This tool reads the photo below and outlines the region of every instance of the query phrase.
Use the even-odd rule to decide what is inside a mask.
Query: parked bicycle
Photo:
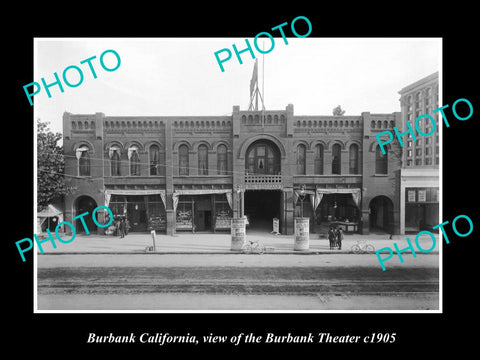
[[[259,241],[255,241],[247,240],[247,242],[243,245],[242,250],[245,253],[258,254],[262,254],[266,251],[266,247],[261,243]]]
[[[366,240],[357,240],[355,244],[353,245],[352,245],[351,249],[354,254],[365,253],[373,253],[375,252],[375,248],[373,245],[369,244],[366,243]]]

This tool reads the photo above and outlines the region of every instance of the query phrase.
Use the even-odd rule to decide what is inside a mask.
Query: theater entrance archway
[[[247,217],[249,222],[248,229],[263,232],[271,232],[273,220],[275,218],[282,220],[281,197],[282,192],[279,190],[246,190],[244,194],[244,213]]]

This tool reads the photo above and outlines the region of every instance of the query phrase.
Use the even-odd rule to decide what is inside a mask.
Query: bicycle
[[[263,254],[266,250],[265,246],[258,241],[254,241],[248,240],[242,247],[242,251],[245,253],[259,254]]]
[[[366,243],[366,240],[357,240],[355,244],[353,245],[352,245],[351,249],[354,254],[365,253],[371,253],[375,252],[375,248],[373,245],[369,244]]]

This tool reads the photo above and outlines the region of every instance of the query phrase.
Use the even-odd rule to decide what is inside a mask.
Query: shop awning
[[[321,188],[317,188],[316,191],[316,195],[318,199],[319,197],[318,204],[319,204],[324,194],[351,194],[353,199],[353,200],[358,208],[360,208],[361,194],[361,189],[359,188],[336,188],[329,189]]]
[[[105,206],[109,206],[111,195],[160,195],[161,198],[163,202],[164,206],[166,206],[165,197],[165,190],[157,189],[142,190],[132,189],[106,189],[105,192]]]
[[[317,188],[315,191],[311,190],[305,190],[304,193],[310,197],[310,201],[312,205],[313,211],[315,211],[320,203],[322,199],[324,194],[351,194],[354,201],[357,207],[360,207],[361,193],[361,189],[357,188],[329,188],[331,189],[323,188]],[[300,190],[294,190],[294,204],[296,204],[300,196]]]
[[[174,211],[176,211],[176,209],[178,204],[179,196],[182,195],[195,195],[218,194],[225,194],[230,208],[232,208],[232,190],[228,189],[184,189],[180,190],[176,190],[172,195]]]

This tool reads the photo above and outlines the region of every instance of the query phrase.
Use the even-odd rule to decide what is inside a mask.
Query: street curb
[[[91,252],[86,251],[70,252],[51,252],[37,253],[37,255],[131,255],[133,254],[138,255],[142,254],[147,255],[333,255],[338,254],[361,255],[376,255],[376,253],[366,253],[354,254],[351,250],[347,251],[337,251],[339,250],[325,251],[322,250],[318,251],[313,250],[301,251],[279,251],[267,252],[260,254],[245,253],[237,251],[229,251],[207,252],[180,251],[158,252],[147,252],[139,250],[137,251],[127,251],[123,252],[113,251]],[[422,255],[438,255],[438,252],[433,251],[428,253],[422,253]],[[402,254],[411,254],[411,250],[410,251],[402,252]]]

